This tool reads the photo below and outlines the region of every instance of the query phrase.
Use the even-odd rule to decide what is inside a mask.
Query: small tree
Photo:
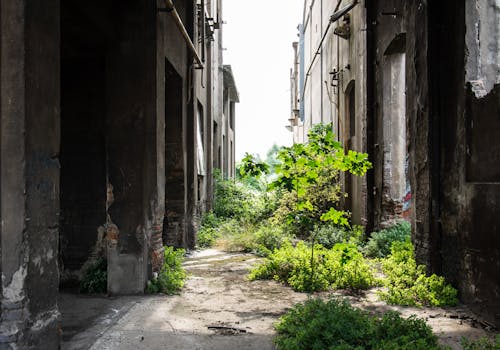
[[[335,140],[331,124],[317,124],[308,133],[309,142],[295,144],[290,147],[283,147],[277,156],[281,163],[276,166],[277,179],[271,184],[271,188],[281,188],[287,192],[282,199],[276,215],[278,219],[286,218],[287,222],[295,226],[309,234],[315,224],[322,222],[330,222],[343,226],[349,226],[350,212],[340,210],[338,206],[341,198],[348,195],[342,191],[339,181],[341,172],[348,172],[357,176],[363,176],[372,166],[366,153],[355,152],[351,150],[345,151],[340,143]]]
[[[239,173],[242,178],[250,177],[259,178],[260,176],[269,172],[269,165],[264,162],[260,161],[255,157],[249,153],[245,153],[245,155],[241,161],[239,168]]]
[[[310,259],[311,269],[311,285],[315,284],[315,264],[314,253],[315,239],[314,235],[310,235],[315,224],[322,222],[331,222],[336,225],[349,227],[350,212],[337,208],[341,198],[348,195],[342,191],[339,181],[341,172],[348,172],[357,176],[362,176],[373,166],[368,160],[368,155],[350,150],[346,153],[341,144],[336,140],[332,130],[332,124],[317,124],[308,133],[309,142],[304,144],[299,143],[289,147],[285,147],[278,153],[278,158],[281,162],[276,168],[278,178],[271,184],[272,188],[282,188],[288,192],[283,196],[275,217],[279,220],[285,218],[292,228],[299,229],[298,235],[310,236],[311,242],[311,255]]]

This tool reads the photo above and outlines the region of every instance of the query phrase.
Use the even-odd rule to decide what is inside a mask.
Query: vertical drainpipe
[[[375,5],[374,1],[365,1],[366,13],[366,46],[367,56],[366,79],[366,87],[367,95],[366,99],[367,107],[366,126],[367,130],[366,141],[366,146],[369,159],[375,167],[377,166],[374,161],[374,148],[375,117],[375,93],[374,89],[375,67],[375,58],[376,60],[375,50],[374,28],[376,24],[376,20]],[[374,193],[375,187],[374,174],[374,170],[369,170],[366,175],[367,187],[367,220],[365,233],[374,231]]]
[[[305,74],[305,68],[304,61],[305,55],[304,48],[305,50],[304,37],[304,25],[300,23],[299,28],[300,35],[299,44],[299,59],[300,63],[299,68],[299,82],[300,104],[299,108],[300,110],[300,119],[303,123],[305,120],[304,90]]]
[[[201,33],[201,44],[202,56],[201,58],[203,63],[205,63],[206,53],[205,43],[206,33],[205,12],[205,0],[201,0],[200,20],[200,24],[201,28],[200,27]]]
[[[323,52],[323,47],[321,47],[320,50],[320,82],[319,80],[320,86],[320,111],[321,123],[325,122],[324,121],[324,115],[323,117],[324,112],[323,99],[324,99],[323,78],[324,73],[323,66],[323,59],[324,61]],[[323,34],[323,0],[321,0],[320,3],[320,32],[322,36]]]

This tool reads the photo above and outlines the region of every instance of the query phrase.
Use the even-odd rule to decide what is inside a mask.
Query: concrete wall
[[[403,214],[405,199],[409,192],[408,176],[406,166],[408,141],[406,136],[407,118],[405,88],[407,72],[406,51],[406,39],[405,2],[399,1],[378,1],[371,5],[373,9],[373,19],[368,20],[377,24],[373,25],[373,38],[375,67],[374,72],[373,133],[373,142],[372,157],[374,162],[373,179],[373,225],[375,229],[386,226],[405,214],[409,215],[408,207]]]
[[[58,149],[59,145],[59,1],[48,1],[43,3],[19,1],[0,1],[0,37],[1,43],[0,84],[0,133],[1,147],[0,156],[1,180],[0,184],[1,212],[0,244],[1,248],[0,269],[2,274],[0,328],[0,348],[39,348],[56,349],[58,342],[58,313],[56,301],[58,282],[57,253],[58,249],[59,173]]]
[[[158,97],[157,102],[157,114],[164,115],[165,145],[165,167],[164,171],[165,183],[165,213],[163,231],[163,240],[165,244],[182,248],[186,243],[187,187],[187,133],[186,126],[188,117],[187,100],[189,92],[189,81],[190,69],[187,49],[184,44],[183,40],[170,15],[164,13],[158,15],[157,40],[157,76],[164,76],[164,79],[157,79],[157,85]],[[184,4],[180,4],[177,8],[182,20],[186,23],[188,10]]]
[[[152,235],[159,232],[155,228],[163,222],[162,212],[156,208],[162,200],[158,198],[157,161],[157,136],[163,138],[163,132],[157,129],[156,98],[156,9],[154,4],[138,2],[125,6],[118,12],[117,37],[109,50],[107,76],[107,125],[108,181],[113,187],[114,202],[108,208],[109,221],[116,226],[118,235],[108,237],[108,292],[113,293],[143,293],[148,277],[148,267],[149,245]]]
[[[222,78],[219,31],[216,47],[208,40],[204,40],[206,65],[203,71],[195,69],[192,56],[169,14],[156,11],[164,2],[127,1],[117,8],[101,2],[49,1],[42,4],[1,0],[0,5],[0,144],[0,212],[1,218],[0,239],[1,303],[0,347],[57,349],[59,344],[57,297],[60,274],[64,280],[79,279],[87,266],[100,257],[108,259],[108,292],[112,294],[143,293],[146,283],[162,265],[163,243],[194,248],[197,219],[212,201],[210,192],[212,168],[212,125],[222,107]],[[194,2],[180,2],[177,9],[190,35],[198,43],[198,19]],[[196,151],[200,143],[206,151],[202,158]],[[209,3],[210,11],[215,11],[214,3]]]
[[[223,65],[223,86],[222,111],[223,109],[222,122],[223,127],[222,134],[223,163],[222,174],[227,178],[234,178],[236,170],[235,151],[235,144],[236,140],[235,136],[236,128],[236,105],[239,101],[239,96],[232,70],[230,65]]]
[[[334,132],[345,148],[363,152],[367,152],[367,131],[366,116],[367,112],[366,91],[366,18],[365,3],[361,2],[351,10],[348,14],[329,26],[330,18],[335,11],[338,1],[328,0],[315,1],[305,0],[303,19],[303,53],[298,56],[303,59],[304,73],[302,89],[299,89],[298,98],[302,99],[300,115],[305,116],[303,121],[296,120],[291,128],[295,142],[307,141],[307,133],[315,123],[333,123]],[[358,224],[367,222],[368,216],[366,178],[346,176],[343,185],[350,198],[343,205],[352,212],[352,221]],[[342,0],[339,10],[352,2]],[[355,102],[350,107],[349,101]],[[292,72],[298,68],[294,65]]]
[[[447,26],[457,33],[458,39],[451,41],[445,39],[445,34],[439,25],[442,21],[437,14],[444,9],[438,6],[430,8],[431,35],[439,38],[431,43],[431,65],[441,69],[441,74],[432,76],[430,93],[440,91],[440,101],[434,101],[432,106],[436,114],[449,117],[440,119],[441,172],[439,181],[441,197],[440,205],[442,265],[437,267],[460,288],[461,298],[492,323],[500,326],[500,228],[494,215],[499,211],[500,195],[500,167],[498,161],[500,154],[497,138],[500,132],[498,117],[500,109],[500,89],[498,84],[500,20],[499,1],[478,1],[466,0],[445,19]]]
[[[370,30],[373,36],[374,76],[374,114],[376,122],[374,129],[376,143],[383,139],[384,125],[378,116],[383,105],[383,88],[379,79],[383,74],[381,54],[397,33],[406,33],[405,47],[406,57],[406,89],[407,139],[410,158],[409,175],[413,195],[411,217],[416,254],[420,263],[425,263],[429,271],[443,275],[459,289],[461,300],[468,304],[488,322],[499,325],[499,303],[500,279],[498,225],[494,219],[499,204],[497,148],[493,135],[498,135],[498,114],[500,106],[496,76],[486,72],[498,71],[498,7],[495,2],[457,1],[432,2],[420,1],[395,1],[385,0],[374,3],[369,12]],[[383,189],[383,158],[380,150],[376,155],[375,184]],[[384,201],[378,193],[375,197],[375,220],[383,221]]]

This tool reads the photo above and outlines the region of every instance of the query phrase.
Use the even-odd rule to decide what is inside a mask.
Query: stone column
[[[1,61],[0,68],[0,110],[1,114],[0,129],[0,161],[1,175],[0,180],[1,218],[0,245],[1,249],[0,268],[2,274],[0,320],[0,347],[58,349],[59,340],[57,298],[59,276],[57,263],[58,255],[59,167],[58,155],[59,149],[59,117],[59,0],[39,2],[0,0]]]

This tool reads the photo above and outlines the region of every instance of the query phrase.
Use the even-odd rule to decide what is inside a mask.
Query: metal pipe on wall
[[[195,60],[198,65],[198,68],[203,68],[204,65],[185,27],[172,1],[173,0],[165,0],[166,8],[166,12],[169,12],[174,20],[175,23],[194,57]]]
[[[314,55],[309,65],[309,67],[305,75],[304,88],[304,92],[308,81],[308,77],[309,77],[314,64],[317,57],[321,52],[322,46],[332,24],[337,21],[346,14],[353,8],[358,4],[359,0],[355,0],[351,3],[340,10],[337,10],[341,3],[341,0],[337,4],[336,11],[332,14],[326,28],[323,33],[322,38]],[[305,98],[302,95],[301,98]]]
[[[201,22],[201,34],[202,56],[201,58],[203,63],[205,62],[205,58],[206,54],[205,50],[206,30],[206,26],[205,17],[206,19],[205,12],[205,0],[201,0],[201,10],[200,14],[201,18],[200,24]]]

